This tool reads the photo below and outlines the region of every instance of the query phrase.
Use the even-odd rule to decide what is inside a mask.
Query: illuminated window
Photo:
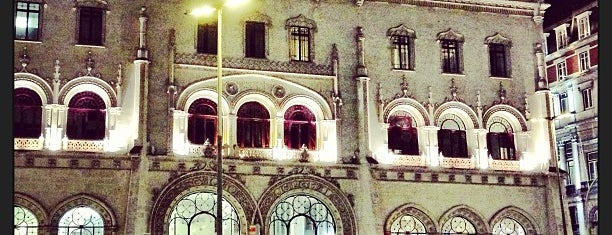
[[[310,61],[310,45],[311,37],[310,28],[295,26],[291,26],[290,29],[290,56],[291,60],[298,61]]]
[[[580,72],[587,71],[590,67],[589,51],[585,51],[580,53],[579,54],[579,68]]]
[[[237,112],[237,143],[239,147],[254,148],[266,148],[270,146],[270,116],[266,108],[257,102],[249,102],[242,105]]]
[[[68,211],[63,215],[59,221],[58,230],[58,235],[88,234],[89,235],[104,235],[104,221],[98,212],[91,208],[86,206],[78,206]]]
[[[215,234],[217,199],[217,194],[205,192],[196,192],[183,197],[173,208],[168,222],[168,226],[169,235],[206,234]],[[241,226],[236,209],[228,202],[222,198],[222,234],[227,235],[239,235]]]
[[[71,99],[68,105],[68,112],[66,130],[66,135],[69,139],[78,140],[104,140],[106,129],[106,106],[101,97],[92,92],[80,92]]]
[[[318,199],[307,195],[298,195],[296,196],[291,196],[280,201],[272,210],[273,211],[270,218],[270,231],[269,235],[285,235],[290,234],[313,235],[332,235],[336,234],[335,226],[335,222],[330,210],[325,204]]]
[[[287,110],[285,114],[284,129],[284,142],[286,147],[290,149],[299,149],[303,146],[305,146],[310,150],[316,149],[316,121],[314,115],[309,109],[302,105],[294,105]]]
[[[187,134],[189,142],[193,144],[204,144],[207,139],[210,145],[214,145],[217,143],[216,134],[216,127],[217,120],[216,103],[215,103],[208,99],[200,98],[193,102],[190,106],[188,110],[188,127]]]
[[[578,24],[578,39],[582,39],[586,37],[590,36],[590,27],[589,16],[591,12],[590,11],[586,11],[588,12],[585,12],[576,17],[576,20]]]
[[[41,6],[39,3],[27,2],[16,2],[15,9],[15,29],[15,39],[35,41],[39,39],[39,29],[41,18]]]
[[[404,215],[393,222],[390,229],[391,235],[397,235],[416,234],[414,235],[421,234],[427,234],[425,227],[423,223],[413,216],[409,215]]]
[[[39,138],[41,135],[42,125],[41,127],[42,115],[42,102],[40,96],[33,90],[26,88],[15,88],[13,96],[13,133],[15,138]]]
[[[568,24],[563,24],[554,29],[555,31],[556,36],[557,48],[558,50],[567,47],[568,43],[567,25]]]
[[[14,208],[14,235],[38,235],[38,220],[34,214],[29,210],[23,207],[15,205]]]
[[[524,227],[515,220],[507,217],[502,219],[493,226],[492,234],[513,235],[522,235],[526,234]]]
[[[476,234],[476,230],[474,226],[471,222],[464,218],[463,217],[455,216],[450,219],[443,224],[441,233],[445,235],[458,234]]]
[[[566,61],[562,61],[556,64],[557,77],[557,80],[561,80],[566,78],[567,74],[567,70]]]

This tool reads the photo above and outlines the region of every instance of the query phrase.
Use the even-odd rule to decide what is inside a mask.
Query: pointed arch
[[[60,203],[59,203],[51,213],[50,226],[56,229],[60,222],[60,220],[66,213],[75,208],[83,206],[88,207],[92,209],[99,214],[102,218],[104,226],[104,235],[110,235],[117,231],[118,227],[116,216],[112,209],[108,204],[101,200],[91,195],[85,194],[78,194],[65,199]],[[55,229],[49,232],[52,234],[57,234],[59,230]]]
[[[438,227],[437,223],[428,216],[427,210],[420,206],[416,204],[412,203],[408,203],[394,209],[392,213],[388,215],[385,221],[384,229],[385,233],[391,232],[391,228],[393,224],[396,220],[400,219],[404,216],[408,215],[413,217],[423,224],[426,231],[425,232],[429,234],[434,234],[438,232],[437,227]]]
[[[461,34],[457,33],[453,30],[449,28],[448,30],[441,32],[437,34],[437,39],[440,40],[455,40],[461,42],[465,41],[464,40],[464,36]]]
[[[470,222],[474,226],[476,234],[486,234],[490,233],[489,227],[483,219],[484,217],[478,213],[472,208],[466,205],[458,205],[453,207],[448,210],[440,217],[439,222],[442,230],[446,222],[450,221],[453,217],[460,217]]]
[[[484,39],[485,44],[501,44],[507,47],[511,47],[512,43],[511,40],[503,36],[499,33],[497,33],[493,35],[488,37]]]
[[[171,217],[172,211],[175,206],[184,196],[197,192],[211,192],[216,193],[216,171],[194,171],[182,175],[170,181],[159,193],[155,198],[152,207],[149,219],[149,231],[151,231],[151,235],[164,235],[168,234],[168,222]],[[246,187],[239,181],[225,174],[223,176],[223,198],[233,206],[236,210],[240,224],[252,224],[252,221],[261,221],[261,217],[257,210],[257,205],[255,200]],[[240,234],[247,234],[247,226],[241,226]]]
[[[298,195],[309,195],[321,201],[328,208],[335,222],[335,235],[357,235],[357,227],[355,215],[353,208],[345,193],[334,184],[327,180],[318,176],[307,174],[293,174],[277,181],[271,184],[262,194],[259,201],[259,206],[261,213],[265,218],[262,227],[263,234],[269,234],[269,225],[271,222],[271,216],[274,212],[273,208],[283,200],[291,196]]]
[[[46,210],[38,200],[26,194],[18,192],[13,193],[13,201],[14,205],[23,207],[33,213],[37,220],[39,226],[45,226],[48,224],[48,220],[49,216]]]
[[[513,206],[508,206],[501,209],[493,215],[489,221],[489,227],[493,230],[497,224],[501,222],[504,218],[509,218],[515,221],[522,226],[524,230],[526,235],[532,235],[541,234],[540,230],[537,226],[534,219],[525,211],[517,207]]]

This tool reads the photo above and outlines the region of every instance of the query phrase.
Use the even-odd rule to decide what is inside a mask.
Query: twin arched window
[[[276,205],[271,215],[269,229],[269,235],[283,235],[292,234],[315,235],[335,235],[335,222],[328,207],[318,199],[307,195],[294,195],[286,198]]]
[[[170,235],[187,235],[210,234],[215,234],[216,206],[216,194],[205,192],[195,192],[184,197],[176,204],[171,213],[168,230]],[[223,220],[222,224],[223,230],[223,234],[230,235],[236,235],[240,234],[240,222],[235,208],[228,202],[222,199],[222,212]]]
[[[88,206],[80,205],[69,210],[62,215],[57,225],[57,235],[104,235],[105,226],[103,217],[96,211]],[[38,235],[39,222],[35,215],[30,210],[18,205],[14,205],[14,235]]]

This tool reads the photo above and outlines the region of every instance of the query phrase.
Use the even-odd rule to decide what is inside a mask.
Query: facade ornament
[[[144,6],[142,6],[140,15],[139,20],[140,24],[139,25],[139,48],[137,52],[137,58],[147,60],[148,58],[148,51],[146,48],[146,38],[147,24],[147,19],[148,19],[145,13],[146,9]]]
[[[507,103],[506,96],[507,93],[504,87],[503,86],[502,82],[500,82],[498,93],[498,95],[499,99],[498,104],[505,104]]]
[[[526,119],[530,119],[530,112],[529,107],[528,98],[526,93],[524,93],[524,99],[525,115]]]
[[[537,84],[536,89],[539,90],[548,90],[548,82],[545,77],[546,75],[545,73],[544,56],[541,43],[536,43],[534,48],[536,57],[537,69],[538,69],[537,74]]]
[[[26,68],[29,64],[30,62],[30,58],[27,53],[27,47],[23,47],[22,51],[22,55],[21,55],[19,60],[20,64],[22,67],[20,71],[20,72],[29,73]]]
[[[60,62],[59,60],[55,60],[54,67],[55,70],[54,75],[53,83],[59,83],[60,81],[60,77],[61,73],[59,72],[60,66]]]
[[[95,68],[96,64],[95,60],[92,59],[93,55],[92,51],[88,51],[87,54],[87,59],[85,60],[87,73],[84,75],[81,73],[79,73],[79,76],[89,76],[101,78],[99,73],[94,75],[92,74],[92,70]]]
[[[116,91],[117,95],[117,106],[121,106],[121,95],[122,91],[121,87],[122,83],[122,66],[120,63],[118,66],[118,71],[117,80],[115,86]]]
[[[445,98],[444,102],[452,101],[456,101],[463,102],[463,99],[462,99],[458,97],[457,96],[458,87],[455,84],[455,80],[453,77],[451,80],[451,85],[449,89],[451,96]]]
[[[358,6],[362,6],[364,2],[364,0],[355,0],[355,4]]]
[[[400,86],[401,94],[397,94],[396,97],[397,98],[407,98],[410,96],[407,93],[408,89],[408,85],[407,80],[405,75],[403,75],[402,78],[402,83],[400,83]]]

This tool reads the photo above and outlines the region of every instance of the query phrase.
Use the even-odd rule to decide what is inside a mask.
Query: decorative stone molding
[[[512,44],[511,40],[503,36],[499,33],[496,33],[495,35],[485,38],[485,44],[501,44],[507,47],[511,47],[512,45]]]
[[[464,36],[455,32],[451,29],[450,28],[446,31],[438,33],[437,38],[439,40],[455,40],[461,42],[465,41],[464,40]]]
[[[64,149],[66,151],[70,151],[89,152],[104,152],[104,149],[105,141],[101,141],[79,140],[66,140],[64,144],[65,144]]]
[[[395,36],[407,36],[412,38],[416,38],[416,34],[415,31],[409,28],[403,24],[401,24],[397,26],[389,29],[387,31],[387,35],[388,37]]]
[[[74,208],[80,206],[86,206],[91,208],[95,211],[98,212],[104,221],[104,235],[111,235],[117,233],[118,226],[116,222],[116,218],[115,214],[110,207],[106,203],[101,200],[89,195],[85,194],[79,194],[64,200],[51,214],[50,224],[56,226],[59,222],[61,218],[65,213]],[[57,230],[53,231],[52,229],[51,234],[56,235],[58,231]]]
[[[14,150],[41,150],[43,149],[44,139],[42,138],[31,139],[25,138],[14,138]]]
[[[536,3],[536,1],[528,0],[500,1],[490,1],[468,0],[448,0],[442,1],[420,0],[369,0],[373,2],[383,2],[424,7],[454,9],[475,12],[485,12],[508,15],[534,16],[534,8],[539,10],[540,14],[543,14],[544,10],[551,6],[550,4]],[[359,1],[363,2],[363,0],[355,0]]]
[[[384,230],[389,231],[394,222],[398,219],[406,215],[412,216],[424,225],[425,229],[428,234],[437,234],[437,225],[434,220],[431,219],[424,211],[421,206],[416,205],[413,203],[408,203],[397,208],[393,210],[393,211],[386,220]]]
[[[500,210],[493,216],[489,222],[489,226],[492,228],[504,218],[509,218],[514,220],[522,226],[525,231],[525,235],[530,235],[541,234],[540,230],[536,226],[535,220],[528,215],[528,213],[521,209],[513,206],[509,206]]]
[[[223,56],[223,64],[224,68],[229,68],[253,70],[279,72],[303,74],[308,74],[334,76],[333,65],[326,65],[316,64],[312,62],[286,61],[277,61],[248,58],[234,58]],[[183,64],[209,66],[212,67],[216,66],[216,55],[189,53],[177,53],[175,56],[175,64]]]
[[[315,21],[305,17],[305,16],[301,14],[297,16],[292,18],[287,19],[285,25],[285,29],[289,29],[288,28],[293,26],[304,27],[310,28],[313,32],[316,32],[317,28],[316,22]]]
[[[520,130],[523,131],[527,131],[527,122],[524,116],[515,108],[509,105],[503,104],[498,104],[492,106],[486,110],[483,116],[483,120],[486,128],[488,129],[490,126],[491,120],[490,122],[491,117],[495,116],[499,112],[503,112],[508,113],[515,117],[518,122],[518,126],[516,127],[520,126]],[[513,126],[515,125],[510,125]]]
[[[483,219],[483,217],[477,213],[472,208],[465,205],[458,205],[448,210],[440,219],[439,224],[442,226],[450,219],[457,216],[461,217],[467,220],[473,224],[476,230],[476,234],[489,234],[490,232],[488,226]]]

